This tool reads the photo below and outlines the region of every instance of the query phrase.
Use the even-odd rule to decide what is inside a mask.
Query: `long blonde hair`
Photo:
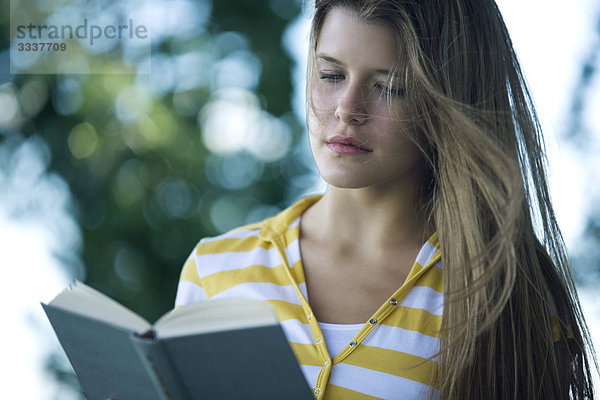
[[[541,399],[564,398],[568,392],[573,399],[593,398],[591,374],[593,351],[571,276],[563,242],[550,200],[545,169],[544,146],[539,122],[508,33],[496,3],[490,0],[316,0],[312,26],[308,76],[309,107],[311,85],[315,78],[314,61],[319,35],[327,14],[332,8],[341,7],[354,11],[363,21],[386,24],[395,33],[400,55],[392,79],[402,80],[406,103],[430,172],[421,189],[422,207],[440,238],[444,276],[445,299],[439,358],[440,368],[433,381],[442,399]]]

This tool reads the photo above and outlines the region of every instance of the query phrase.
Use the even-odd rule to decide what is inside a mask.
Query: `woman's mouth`
[[[366,146],[364,142],[357,139],[353,137],[345,136],[336,136],[331,138],[326,141],[326,146],[332,151],[338,154],[349,155],[355,155],[366,154],[372,152],[372,150]]]

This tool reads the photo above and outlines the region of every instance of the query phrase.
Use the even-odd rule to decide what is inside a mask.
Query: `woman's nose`
[[[361,125],[367,122],[368,118],[367,109],[367,102],[368,102],[364,87],[359,86],[349,85],[345,89],[340,95],[334,113],[335,117],[346,124],[351,125]]]

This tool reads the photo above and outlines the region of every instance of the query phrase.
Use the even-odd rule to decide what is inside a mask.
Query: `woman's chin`
[[[349,189],[357,189],[371,186],[375,183],[367,177],[362,176],[358,176],[355,174],[345,174],[321,174],[322,177],[328,185],[338,188]]]

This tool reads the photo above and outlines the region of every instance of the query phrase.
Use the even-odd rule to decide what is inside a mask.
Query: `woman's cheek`
[[[320,128],[319,130],[320,123],[317,118],[316,114],[313,108],[311,107],[308,111],[307,126],[309,134],[311,138],[319,134]]]
[[[312,106],[315,112],[319,118],[324,114],[329,112],[333,113],[334,99],[331,88],[328,89],[323,83],[317,82],[313,87],[311,93]]]

